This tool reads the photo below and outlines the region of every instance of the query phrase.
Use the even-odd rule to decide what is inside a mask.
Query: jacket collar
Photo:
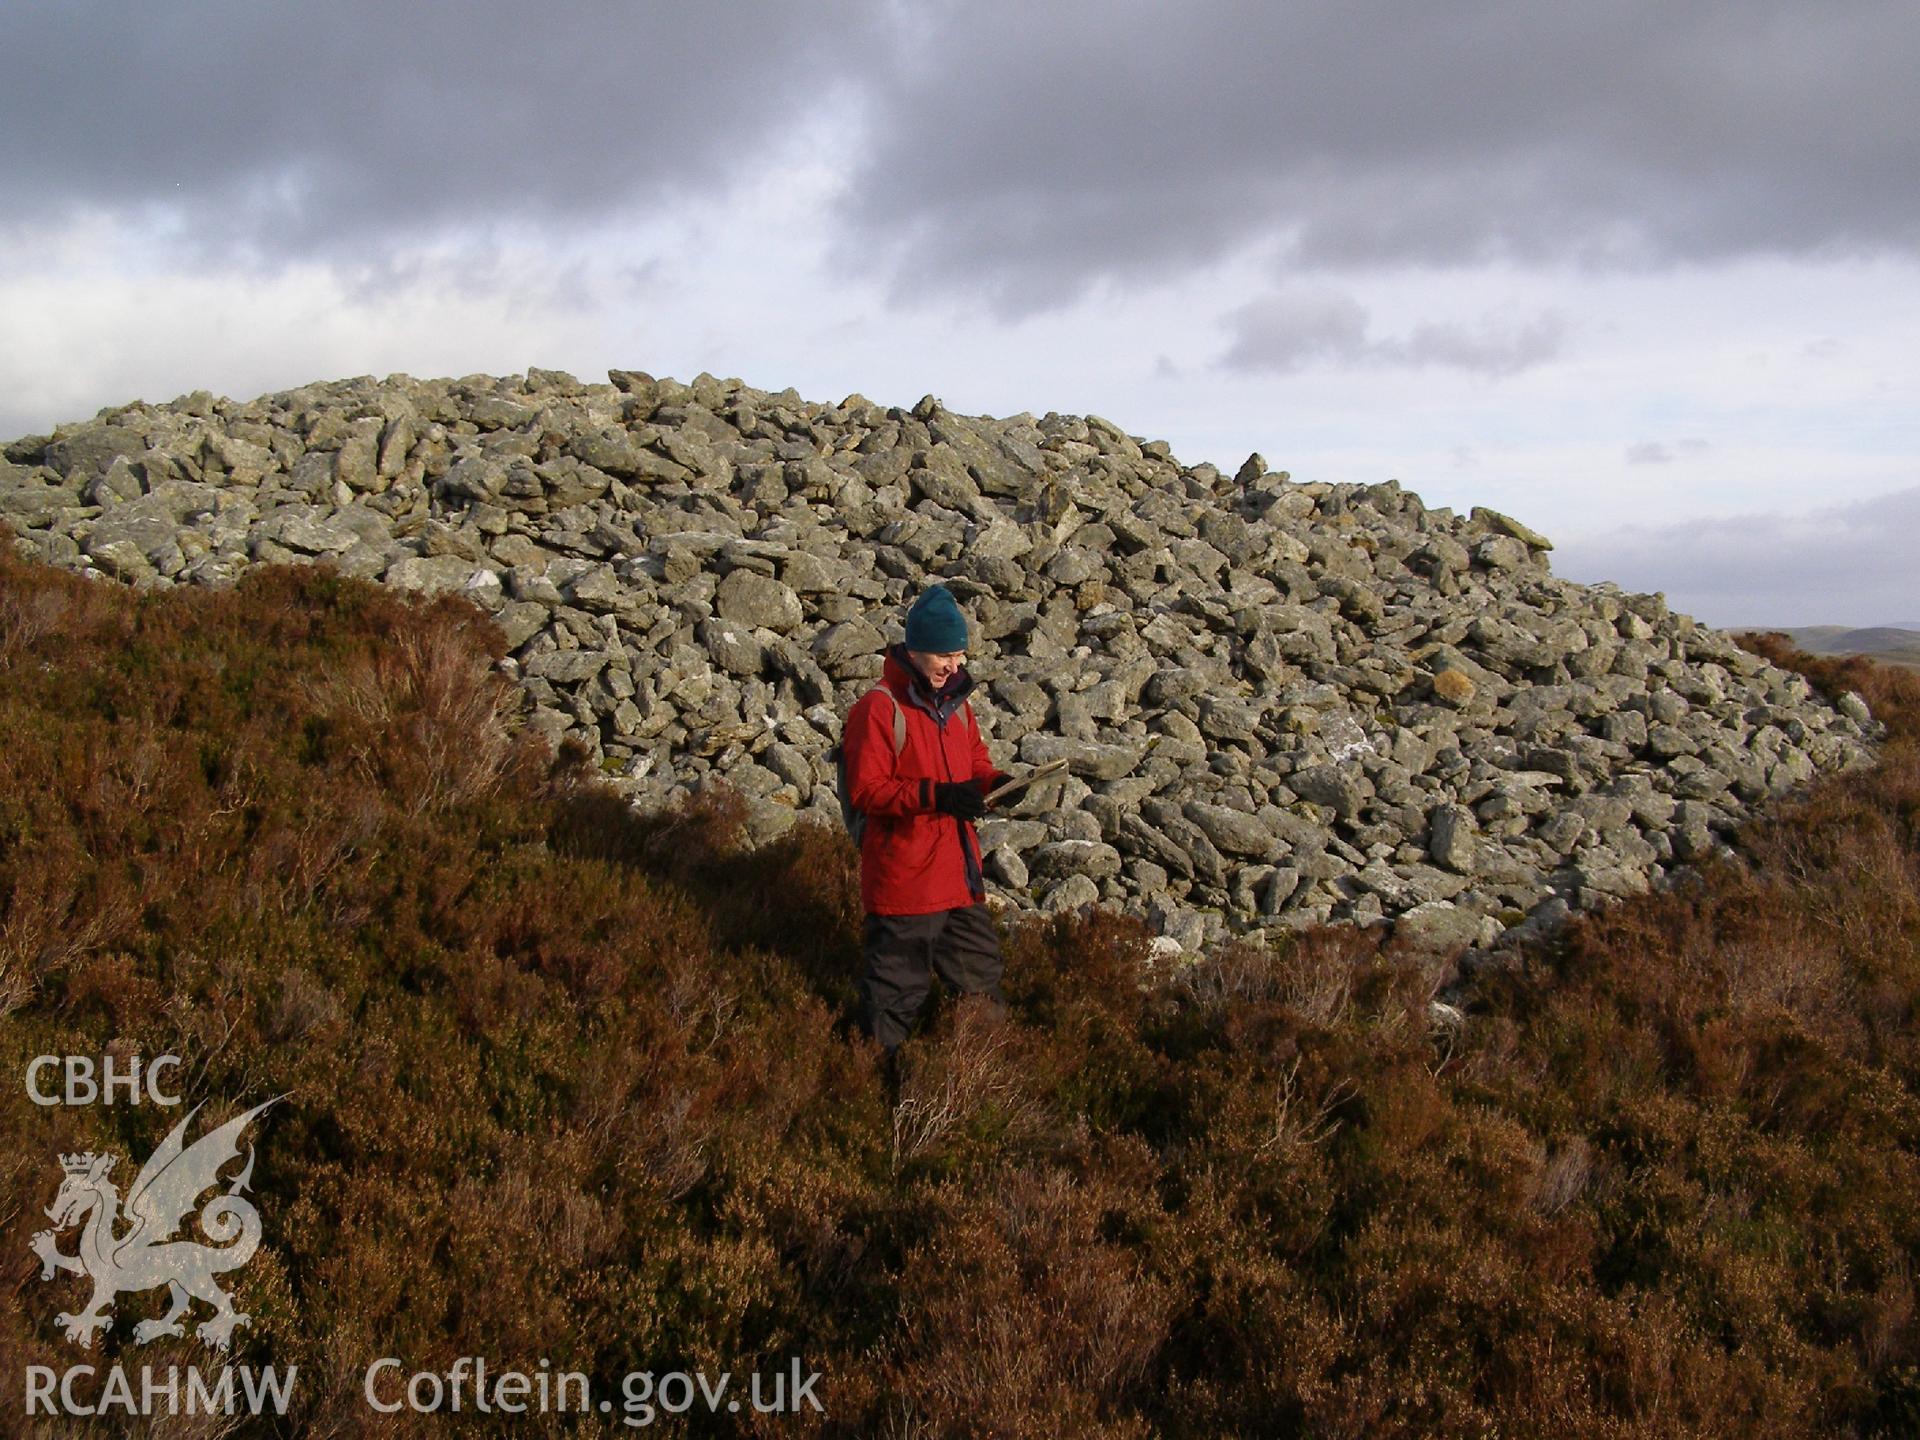
[[[941,724],[965,702],[976,684],[964,663],[937,695],[931,690],[923,676],[911,665],[904,642],[888,646],[884,656],[883,682],[902,701],[914,704]]]

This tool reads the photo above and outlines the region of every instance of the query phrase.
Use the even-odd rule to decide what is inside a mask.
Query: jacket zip
[[[984,874],[973,847],[967,841],[967,822],[959,816],[953,816],[963,860],[963,869],[970,898],[977,902],[985,899]],[[937,696],[931,705],[919,706],[935,720],[942,765],[949,783],[953,781],[950,755],[945,744],[945,732],[948,720],[958,713],[959,706],[943,715]],[[909,697],[918,705],[919,697],[915,692],[918,683],[910,677],[908,684]]]

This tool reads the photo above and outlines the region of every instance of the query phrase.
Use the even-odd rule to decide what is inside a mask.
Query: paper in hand
[[[1009,779],[988,793],[985,798],[988,805],[994,805],[1016,796],[1038,781],[1063,772],[1068,766],[1067,759],[1061,758],[1030,769],[1022,775]]]

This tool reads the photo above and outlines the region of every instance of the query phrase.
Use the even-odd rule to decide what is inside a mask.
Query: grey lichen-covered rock
[[[1066,839],[1043,844],[1033,853],[1028,862],[1032,874],[1044,880],[1058,879],[1068,875],[1084,875],[1095,881],[1119,876],[1122,866],[1120,854],[1114,847],[1098,841],[1083,839]]]
[[[107,422],[66,428],[44,448],[45,464],[66,480],[76,485],[108,471],[116,460],[139,460],[149,449],[146,433],[126,425]]]
[[[1399,914],[1394,923],[1394,937],[1415,952],[1445,956],[1454,954],[1481,941],[1490,919],[1443,900],[1427,900],[1419,903]],[[1495,935],[1499,930],[1498,922],[1494,922]]]
[[[1145,745],[1109,744],[1072,740],[1062,736],[1036,733],[1027,737],[1020,746],[1020,760],[1036,767],[1064,759],[1071,773],[1096,780],[1117,780],[1131,773],[1145,751]]]
[[[1429,819],[1428,852],[1436,864],[1463,875],[1471,876],[1477,868],[1479,855],[1472,812],[1459,805],[1443,805],[1435,809]]]
[[[276,509],[254,528],[254,534],[306,554],[321,555],[338,554],[352,548],[361,538],[356,530],[319,506],[285,505]]]
[[[804,610],[798,595],[780,581],[748,569],[736,569],[720,580],[714,599],[715,612],[724,619],[753,627],[761,627],[783,633],[799,627],[804,621]]]
[[[765,647],[756,639],[751,631],[736,623],[723,619],[711,618],[700,622],[699,631],[702,640],[717,664],[730,673],[743,676],[757,676],[765,666]]]
[[[1286,852],[1286,841],[1257,815],[1195,800],[1181,807],[1184,816],[1198,826],[1221,852],[1271,861]]]
[[[480,574],[493,575],[492,571],[472,560],[455,555],[441,555],[432,557],[410,556],[395,561],[381,576],[382,581],[399,589],[434,594],[450,591],[468,591]]]
[[[1397,485],[1298,484],[1254,455],[1231,478],[1093,416],[959,417],[930,396],[911,408],[813,402],[703,375],[690,384],[619,370],[600,385],[537,369],[522,377],[330,382],[238,403],[200,393],[163,405],[135,404],[2,447],[0,514],[25,554],[136,585],[229,584],[251,563],[322,563],[405,590],[463,593],[495,617],[537,733],[584,743],[636,803],[722,780],[746,795],[756,839],[835,809],[828,755],[849,704],[874,686],[912,596],[941,579],[971,615],[977,714],[993,761],[1004,769],[1064,760],[1066,771],[981,827],[995,897],[1054,910],[1111,903],[1145,916],[1186,951],[1238,929],[1390,921],[1409,948],[1434,955],[1485,944],[1520,915],[1522,935],[1651,886],[1723,851],[1730,831],[1769,797],[1864,758],[1879,729],[1857,695],[1827,706],[1807,686],[1649,596],[1571,584],[1550,573],[1548,539],[1500,512],[1433,510]]]
[[[1358,815],[1365,798],[1361,788],[1362,780],[1349,770],[1338,765],[1318,764],[1298,771],[1289,777],[1288,784],[1300,798],[1330,810],[1342,820],[1351,820]]]
[[[177,549],[183,526],[169,507],[149,497],[117,505],[103,514],[86,532],[75,536],[85,553],[95,557],[108,550],[126,546],[150,562],[170,549]]]

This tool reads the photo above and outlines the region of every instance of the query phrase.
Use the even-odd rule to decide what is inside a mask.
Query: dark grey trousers
[[[866,915],[864,931],[865,968],[860,985],[864,1025],[890,1055],[907,1038],[927,998],[932,974],[937,972],[945,986],[960,995],[984,994],[997,1005],[1004,1004],[1000,984],[1004,967],[999,938],[986,905],[979,904],[921,915]]]

